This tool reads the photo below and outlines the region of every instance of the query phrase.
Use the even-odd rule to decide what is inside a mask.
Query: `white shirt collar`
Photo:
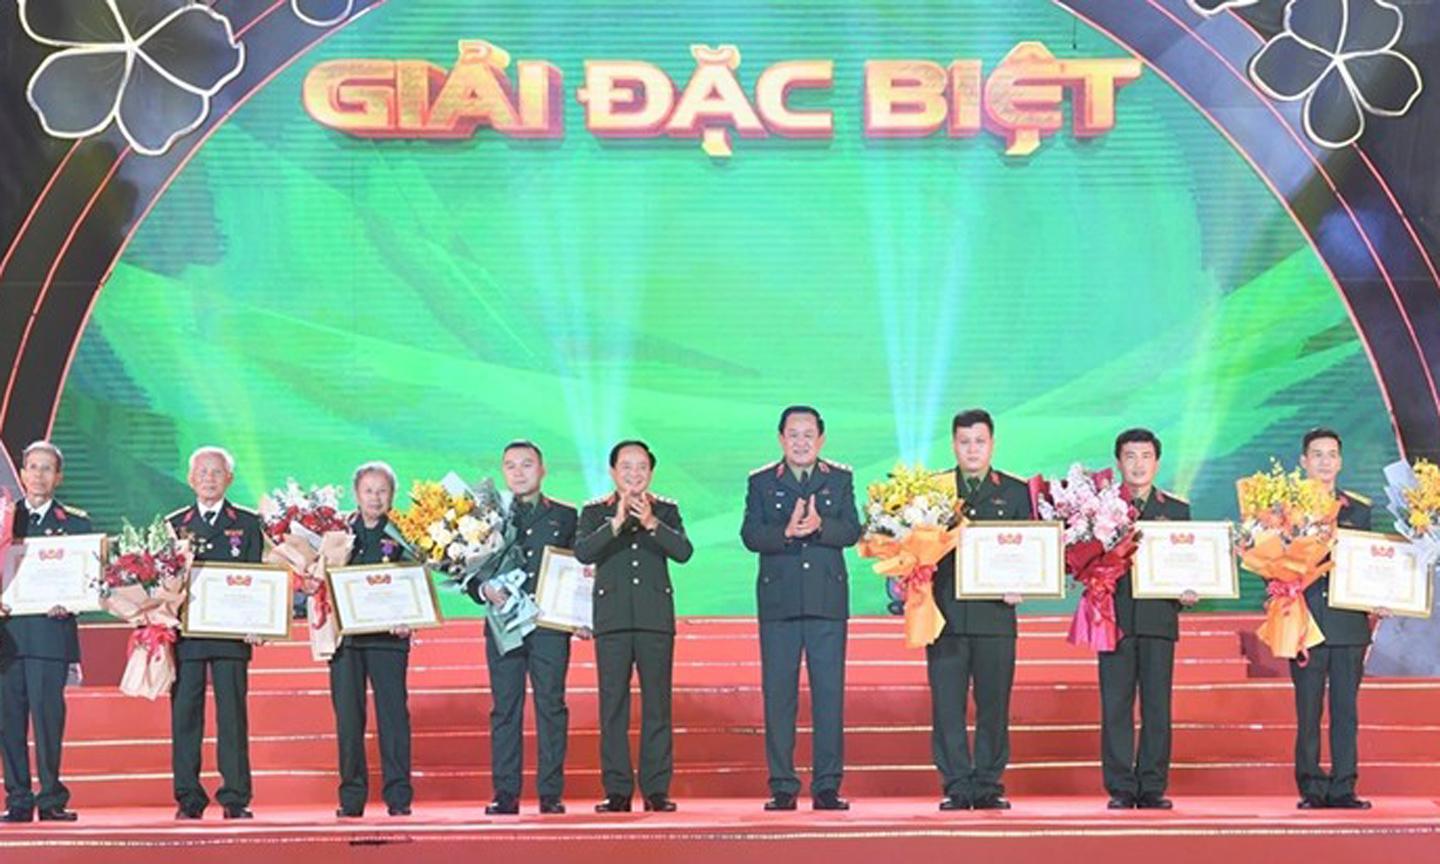
[[[54,499],[51,498],[38,508],[33,508],[27,498],[26,503],[26,511],[33,516],[38,515],[38,521],[43,522],[54,503]]]
[[[210,514],[217,514],[223,509],[224,503],[223,499],[209,508],[197,501],[196,506],[198,512],[202,520],[209,521]]]

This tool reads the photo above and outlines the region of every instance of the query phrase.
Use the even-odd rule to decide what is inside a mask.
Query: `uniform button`
[[[639,564],[638,560],[632,560],[632,567],[638,567],[638,563]]]
[[[529,557],[533,557],[534,553],[534,550],[526,550],[526,556]]]
[[[632,543],[631,546],[632,550],[638,549],[638,543]]]
[[[526,531],[526,535],[528,536],[533,535],[533,528],[527,528]]]
[[[639,585],[641,580],[637,577],[636,577],[632,579],[632,584],[637,585]]]
[[[780,503],[776,503],[775,507],[777,508],[775,509],[783,509],[782,504]]]
[[[810,562],[807,561],[802,563],[802,568],[805,569],[810,569]]]

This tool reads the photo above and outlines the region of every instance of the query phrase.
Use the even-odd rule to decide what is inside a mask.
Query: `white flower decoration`
[[[1404,115],[1422,91],[1423,83],[1415,63],[1393,48],[1402,34],[1404,23],[1401,9],[1382,0],[1290,0],[1285,9],[1284,30],[1266,43],[1249,65],[1249,76],[1269,97],[1284,101],[1304,100],[1303,126],[1310,139],[1327,148],[1342,148],[1356,141],[1365,131],[1365,113],[1381,116]]]
[[[63,49],[46,57],[30,78],[25,93],[46,132],[55,137],[77,139],[96,134],[114,122],[133,150],[146,155],[162,155],[177,139],[199,127],[208,116],[211,98],[244,67],[245,47],[236,41],[230,21],[207,6],[187,0],[34,0],[18,0],[21,27],[36,43]]]

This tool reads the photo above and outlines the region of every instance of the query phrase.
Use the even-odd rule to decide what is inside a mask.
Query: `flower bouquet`
[[[153,700],[168,692],[176,677],[174,646],[181,622],[180,609],[186,595],[187,573],[194,556],[187,543],[177,538],[163,518],[158,518],[145,528],[140,530],[126,520],[114,546],[111,560],[104,569],[100,589],[100,604],[104,611],[134,626],[128,645],[128,658],[120,686],[121,693]]]
[[[312,659],[328,660],[339,645],[339,633],[325,577],[326,568],[344,566],[348,559],[353,542],[349,526],[339,512],[341,488],[337,486],[312,486],[307,492],[293,479],[289,479],[285,488],[274,490],[261,498],[258,509],[263,529],[273,545],[264,554],[264,563],[290,568],[296,589],[306,594],[306,615],[309,628]]]
[[[487,620],[503,654],[520,645],[524,637],[534,629],[539,610],[533,599],[519,590],[525,579],[522,551],[516,540],[517,531],[510,517],[510,495],[498,491],[492,480],[486,479],[473,489],[452,472],[440,481],[416,482],[410,493],[412,504],[407,510],[391,514],[392,523],[430,566],[445,576],[444,586],[480,598],[487,582],[505,590],[509,596],[504,604],[489,604]]]
[[[1305,589],[1328,573],[1340,501],[1320,480],[1304,478],[1298,469],[1286,473],[1278,461],[1272,460],[1271,470],[1237,480],[1240,515],[1239,538],[1242,566],[1264,578],[1267,586],[1266,619],[1256,633],[1276,657],[1307,659],[1308,649],[1324,641],[1324,635],[1310,615],[1304,597]]]
[[[932,473],[920,466],[897,465],[886,481],[869,486],[864,533],[857,550],[862,557],[880,559],[872,566],[876,573],[893,579],[904,605],[906,644],[913,648],[932,644],[943,630],[945,622],[933,595],[933,579],[938,562],[957,546],[961,516],[953,476],[949,472]]]
[[[1087,645],[1100,652],[1114,651],[1121,637],[1115,611],[1114,594],[1118,581],[1127,573],[1136,550],[1135,520],[1138,515],[1109,469],[1096,473],[1087,472],[1081,464],[1074,463],[1063,478],[1047,480],[1040,476],[1029,481],[1041,519],[1063,521],[1066,571],[1085,588],[1072,620],[1067,639],[1073,645]]]
[[[1384,469],[1388,507],[1394,518],[1395,530],[1414,543],[1420,561],[1427,566],[1433,566],[1440,557],[1440,466],[1421,458],[1413,467],[1403,460],[1391,464]]]

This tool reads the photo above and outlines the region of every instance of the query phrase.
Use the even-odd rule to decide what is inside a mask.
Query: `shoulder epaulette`
[[[168,522],[178,517],[190,509],[194,505],[185,505],[168,514],[163,519]]]
[[[839,469],[853,474],[854,472],[852,467],[848,464],[840,463],[825,459],[821,459],[821,463],[829,466],[833,468]]]
[[[678,502],[671,498],[664,496],[656,495],[651,492],[651,496],[654,500],[673,505],[678,507]]]
[[[576,509],[575,505],[570,502],[548,496],[544,496],[544,500],[550,504],[565,507],[572,509]]]
[[[57,506],[61,508],[65,512],[73,516],[89,519],[88,512],[80,508],[67,504],[62,504],[56,502]]]
[[[1367,507],[1372,506],[1372,502],[1371,499],[1365,496],[1349,490],[1342,490],[1344,495]]]
[[[589,506],[607,503],[611,497],[610,493],[605,495],[601,495],[586,501],[583,506],[587,507]]]
[[[239,505],[232,503],[228,505],[237,512],[257,517],[259,516],[258,511]]]
[[[774,469],[781,463],[777,462],[772,462],[761,466],[751,471],[750,476],[754,476]]]
[[[1167,499],[1172,499],[1188,506],[1189,506],[1191,501],[1168,490],[1160,490]]]
[[[1000,478],[1024,485],[1025,481],[1014,475],[1007,472],[996,469],[992,469],[993,473]]]

